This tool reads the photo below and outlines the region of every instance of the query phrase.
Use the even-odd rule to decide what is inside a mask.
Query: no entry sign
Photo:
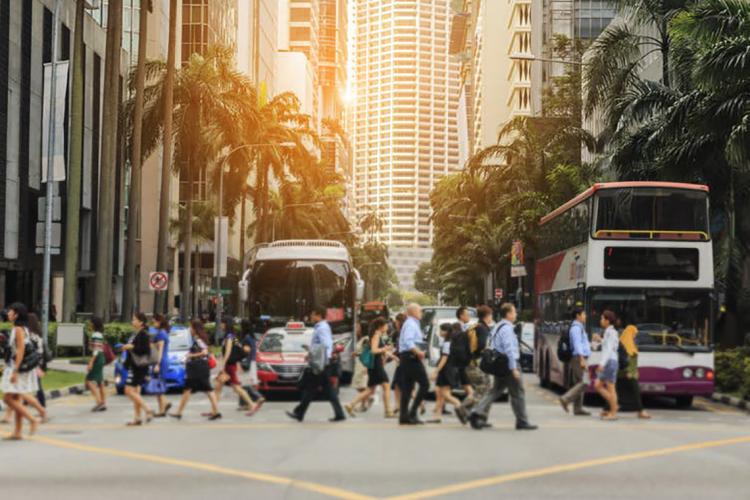
[[[151,272],[149,276],[149,288],[153,291],[165,291],[168,287],[169,280],[167,272]]]

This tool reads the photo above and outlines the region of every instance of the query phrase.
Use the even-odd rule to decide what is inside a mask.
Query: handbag
[[[480,370],[484,373],[498,377],[503,377],[508,376],[511,372],[509,368],[509,359],[504,353],[500,353],[491,347],[492,342],[499,329],[499,324],[493,331],[491,337],[488,342],[488,346],[482,353],[480,357],[479,366]]]
[[[371,347],[369,343],[365,343],[363,346],[362,351],[359,356],[359,359],[362,365],[368,369],[372,369],[374,366],[374,356],[372,352]]]
[[[146,384],[145,391],[150,394],[162,394],[166,393],[166,385],[165,381],[161,378],[157,376],[152,376]]]
[[[208,358],[208,365],[210,370],[213,370],[217,365],[217,361],[214,355],[212,354],[210,354]]]
[[[208,359],[204,358],[196,358],[189,360],[186,364],[186,378],[193,380],[204,380],[210,378],[210,370],[211,370]]]
[[[30,372],[39,366],[42,360],[43,354],[38,348],[35,342],[31,340],[30,334],[28,329],[24,328],[26,339],[24,351],[24,356],[19,366],[18,371],[22,373]]]

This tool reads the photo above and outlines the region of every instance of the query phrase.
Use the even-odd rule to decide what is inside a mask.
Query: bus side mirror
[[[355,295],[356,301],[360,302],[362,301],[364,297],[365,285],[364,281],[360,279],[356,279],[355,284]]]
[[[249,281],[245,280],[241,280],[238,285],[239,289],[239,296],[241,301],[243,302],[247,302],[249,298]]]

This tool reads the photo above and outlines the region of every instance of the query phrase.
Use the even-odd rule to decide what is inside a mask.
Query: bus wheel
[[[691,407],[693,403],[693,396],[677,396],[675,399],[677,407],[686,409]]]

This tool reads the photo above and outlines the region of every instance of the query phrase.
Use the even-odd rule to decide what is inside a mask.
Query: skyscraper
[[[419,264],[431,257],[430,191],[440,177],[459,168],[457,119],[458,85],[458,64],[448,53],[450,26],[449,0],[396,0],[385,2],[378,0],[354,0],[354,93],[356,101],[353,113],[354,179],[357,217],[375,211],[386,220],[380,237],[389,247],[391,262],[403,287],[413,287],[413,274]]]

